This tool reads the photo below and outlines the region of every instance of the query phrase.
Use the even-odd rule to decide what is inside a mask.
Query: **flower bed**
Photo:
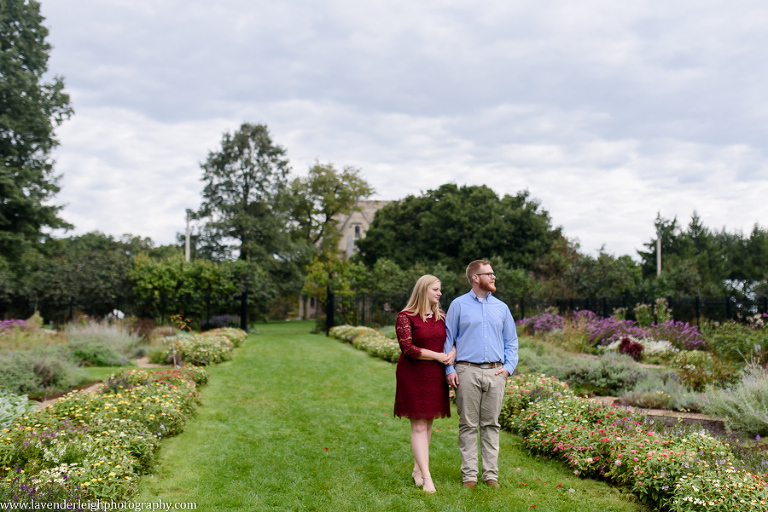
[[[672,433],[650,429],[639,414],[616,407],[601,407],[569,394],[567,388],[553,379],[540,376],[515,376],[509,380],[503,409],[509,413],[502,423],[503,427],[522,436],[524,446],[539,456],[557,458],[569,464],[577,475],[607,479],[615,484],[629,486],[641,500],[656,507],[682,511],[719,509],[768,510],[768,475],[756,475],[736,467],[734,457],[728,445],[703,432]],[[536,389],[539,394],[537,401],[531,400],[533,393],[524,394],[519,391]]]
[[[62,501],[74,506],[76,502],[100,499],[126,500],[136,492],[136,478],[149,471],[154,461],[154,452],[163,438],[179,434],[199,403],[196,382],[205,383],[208,377],[204,370],[192,367],[156,373],[140,370],[123,370],[111,375],[98,394],[75,392],[66,395],[47,408],[21,416],[13,426],[3,430],[0,439],[0,501],[28,503]]]
[[[548,312],[516,322],[522,333],[533,335],[544,333],[552,333],[566,344],[584,348],[609,345],[619,342],[626,337],[636,340],[646,340],[667,341],[674,348],[680,350],[702,350],[704,346],[703,338],[697,327],[684,322],[666,321],[644,327],[631,320],[620,319],[615,316],[602,318],[591,311],[586,310],[578,312],[570,319]]]
[[[397,362],[401,352],[399,344],[397,341],[387,337],[378,331],[367,327],[360,327],[346,325],[333,327],[330,331],[330,335],[335,338],[347,342],[352,343],[355,348],[366,351],[373,356],[392,362]]]
[[[177,362],[181,361],[200,366],[206,366],[210,364],[216,364],[231,359],[231,353],[234,348],[240,345],[247,335],[243,330],[232,328],[220,328],[198,334],[181,334],[165,339],[167,344],[163,353],[163,358],[168,361],[173,361],[175,356]]]

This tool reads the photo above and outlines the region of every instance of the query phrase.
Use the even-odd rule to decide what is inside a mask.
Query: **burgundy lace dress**
[[[432,419],[440,417],[450,417],[449,391],[445,374],[445,367],[442,363],[432,360],[418,360],[422,348],[442,353],[446,336],[445,324],[444,320],[437,321],[432,317],[424,321],[417,315],[402,312],[397,316],[396,329],[397,337],[402,352],[397,363],[396,374],[396,393],[394,409],[395,416],[413,419]]]

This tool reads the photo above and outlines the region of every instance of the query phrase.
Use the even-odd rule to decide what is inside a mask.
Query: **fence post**
[[[362,308],[361,321],[361,325],[365,326],[365,317],[366,301],[366,297],[364,292],[362,295]]]
[[[247,333],[248,331],[248,283],[246,283],[246,287],[241,296],[241,309],[240,313],[241,321],[241,329]]]
[[[525,309],[524,298],[525,297],[521,296],[520,301],[521,319],[524,319],[525,317]]]
[[[731,303],[730,296],[726,294],[726,299],[725,297],[726,302],[725,306],[726,312],[725,311],[726,319],[731,319]]]
[[[765,314],[768,313],[768,296],[764,296],[762,297],[763,303],[763,311],[761,311]]]
[[[700,296],[696,294],[695,299],[695,312],[697,321],[697,325],[700,325],[701,307]]]
[[[206,296],[206,325],[210,326],[210,305],[211,299],[210,288]]]
[[[608,313],[607,298],[605,297],[602,298],[603,306],[603,317],[606,318],[609,316]]]
[[[569,301],[569,312],[572,313],[575,311],[575,303],[574,298],[570,298]]]
[[[164,325],[164,321],[166,310],[166,298],[164,293],[161,293],[161,326]]]
[[[71,322],[73,319],[73,307],[74,299],[71,295],[69,305],[69,321]]]
[[[330,283],[327,286],[326,313],[326,335],[328,338],[331,327],[334,325],[335,299],[335,295],[330,288]]]

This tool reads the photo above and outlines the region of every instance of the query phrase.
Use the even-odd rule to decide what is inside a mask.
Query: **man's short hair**
[[[470,285],[474,285],[473,284],[472,276],[477,273],[481,266],[486,265],[490,265],[490,262],[486,260],[476,260],[471,262],[468,266],[466,270],[466,276],[468,280]]]

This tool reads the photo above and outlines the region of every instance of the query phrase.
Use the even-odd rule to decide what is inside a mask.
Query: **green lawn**
[[[438,494],[428,496],[412,484],[408,420],[392,417],[396,367],[331,338],[309,334],[313,324],[293,322],[258,326],[261,334],[249,336],[232,361],[210,368],[211,382],[200,391],[204,404],[181,436],[163,441],[154,475],[143,476],[136,501],[196,502],[199,510],[265,510],[402,511],[425,510],[443,511],[498,510],[601,511],[646,510],[630,495],[599,482],[579,479],[561,464],[528,456],[516,437],[502,432],[500,463],[500,489],[490,489],[481,484],[473,491],[462,488],[457,440],[457,417],[435,421],[430,465]]]

